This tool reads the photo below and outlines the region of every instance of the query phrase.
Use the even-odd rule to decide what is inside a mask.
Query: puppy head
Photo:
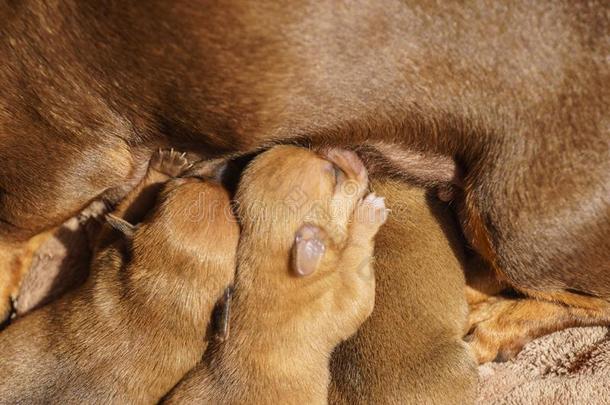
[[[239,235],[239,227],[232,214],[228,192],[216,183],[192,179],[175,179],[166,183],[159,197],[157,206],[150,217],[134,232],[134,259],[146,261],[146,265],[163,268],[168,274],[172,271],[181,272],[180,280],[192,284],[184,288],[205,289],[215,301],[232,281],[235,267],[235,256]]]
[[[353,152],[337,149],[330,149],[318,154],[307,149],[291,146],[277,146],[258,156],[245,171],[237,191],[238,211],[244,238],[250,241],[268,257],[289,257],[291,275],[306,276],[315,272],[324,260],[344,244],[348,234],[349,221],[356,205],[368,188],[368,177],[362,162]]]

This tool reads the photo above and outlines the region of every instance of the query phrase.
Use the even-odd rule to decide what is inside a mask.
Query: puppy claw
[[[359,214],[365,216],[359,219],[366,220],[369,224],[374,225],[380,226],[385,223],[389,214],[390,210],[386,208],[385,201],[385,197],[377,196],[374,192],[367,195],[362,201],[360,205],[360,210]]]
[[[385,198],[380,196],[377,196],[374,192],[372,193],[371,193],[365,197],[365,202],[366,202],[373,205],[376,209],[385,209]]]
[[[191,167],[193,165],[186,159],[186,153],[179,154],[172,148],[169,150],[164,150],[160,149],[152,156],[150,164],[151,168],[170,177],[178,177]]]

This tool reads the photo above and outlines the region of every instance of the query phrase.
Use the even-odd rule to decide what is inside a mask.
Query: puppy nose
[[[348,150],[337,148],[331,148],[326,151],[324,155],[331,162],[345,172],[348,177],[360,181],[367,181],[367,174],[366,169],[363,163],[356,153]]]

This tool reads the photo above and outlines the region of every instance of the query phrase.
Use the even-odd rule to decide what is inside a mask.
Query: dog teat
[[[293,252],[292,256],[293,262],[293,269],[296,275],[301,277],[310,275],[317,269],[326,250],[326,246],[323,240],[325,239],[325,232],[320,228],[314,225],[306,224],[299,228],[295,236],[295,241],[293,247]]]

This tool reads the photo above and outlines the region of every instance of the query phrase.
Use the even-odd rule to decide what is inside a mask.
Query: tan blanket
[[[478,403],[483,404],[610,404],[610,328],[602,327],[589,327],[569,329],[546,336],[529,343],[514,360],[504,363],[490,363],[480,366],[480,383]]]

